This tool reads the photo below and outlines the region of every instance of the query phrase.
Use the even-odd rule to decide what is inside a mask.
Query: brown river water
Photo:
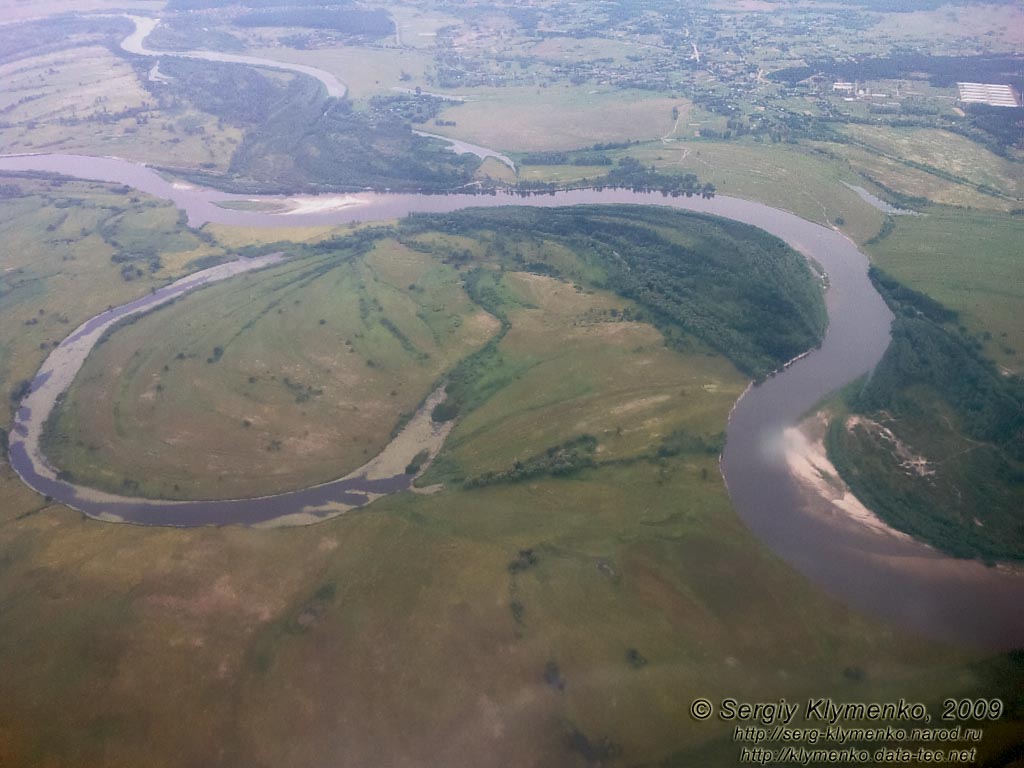
[[[37,171],[122,184],[170,201],[186,212],[192,227],[208,222],[263,228],[306,226],[395,219],[413,213],[447,212],[472,207],[519,206],[553,207],[586,204],[634,204],[662,206],[717,215],[763,228],[824,267],[831,283],[826,295],[830,324],[823,344],[759,386],[751,387],[737,403],[729,421],[721,466],[733,504],[750,529],[783,559],[843,602],[918,632],[954,643],[1003,648],[1024,646],[1024,575],[946,556],[912,540],[889,537],[816,510],[792,479],[780,448],[783,429],[794,424],[825,395],[874,368],[889,343],[890,312],[867,278],[867,259],[843,234],[758,203],[722,196],[708,200],[620,190],[584,190],[525,197],[511,194],[442,196],[365,193],[346,195],[342,206],[291,214],[222,208],[216,203],[244,200],[281,204],[285,198],[237,195],[170,182],[149,167],[117,159],[61,155],[0,156],[0,171]],[[96,518],[154,525],[290,524],[315,522],[410,486],[412,476],[360,470],[333,483],[259,499],[182,502],[126,498],[101,494],[59,480],[34,441],[49,411],[45,405],[68,386],[73,375],[54,378],[52,359],[67,345],[87,343],[82,330],[129,312],[146,311],[160,292],[89,320],[51,353],[18,412],[11,437],[11,464],[26,483],[38,491]]]

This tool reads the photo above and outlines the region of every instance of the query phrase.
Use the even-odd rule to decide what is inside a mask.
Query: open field
[[[771,145],[697,141],[673,143],[659,147],[655,144],[629,150],[630,154],[663,170],[696,173],[702,181],[711,181],[722,194],[758,200],[828,226],[841,217],[844,221],[842,229],[855,240],[860,242],[874,235],[882,224],[882,215],[841,184],[842,180],[857,183],[856,177],[829,158],[809,153],[801,149]]]
[[[69,49],[0,65],[0,76],[6,85],[0,100],[0,141],[7,152],[71,152],[117,156],[144,162],[158,162],[169,165],[225,170],[242,131],[219,123],[213,116],[185,108],[165,113],[156,109],[154,96],[144,89],[134,68],[101,46]]]
[[[364,258],[344,248],[203,290],[118,331],[92,354],[69,393],[46,449],[52,460],[87,485],[173,499],[255,496],[332,480],[363,464],[381,450],[403,414],[411,414],[444,372],[487,340],[499,324],[467,299],[451,267],[386,240]]]
[[[560,63],[571,61],[593,59],[609,59],[614,62],[619,63],[626,61],[629,56],[635,56],[638,51],[637,45],[628,41],[603,38],[588,38],[552,37],[531,45],[524,51],[525,54]]]
[[[928,645],[867,623],[816,592],[762,549],[730,511],[719,480],[704,485],[684,462],[671,460],[665,466],[610,470],[578,478],[420,497],[408,494],[320,526],[269,533],[236,529],[159,530],[98,524],[53,507],[16,520],[42,504],[0,468],[3,497],[0,638],[6,694],[0,701],[0,753],[8,764],[173,766],[207,764],[298,766],[325,759],[338,766],[429,764],[503,766],[510,762],[586,766],[580,744],[616,747],[615,764],[630,765],[676,756],[684,764],[733,765],[737,748],[721,723],[698,726],[685,713],[694,692],[761,699],[818,695],[925,700],[976,692],[992,695],[1014,679],[1013,665]],[[996,751],[1013,739],[1012,722],[987,727],[984,748]],[[539,561],[525,572],[511,575],[507,567],[523,548],[533,548]],[[635,648],[645,663],[629,664],[628,649]]]
[[[0,0],[0,19],[9,23],[75,12],[114,12],[127,9],[155,13],[164,6],[163,0],[30,0]]]
[[[503,162],[494,157],[487,157],[477,170],[475,175],[475,179],[485,181],[491,179],[505,184],[514,185],[518,180],[517,172]]]
[[[683,356],[666,348],[663,336],[649,324],[617,320],[633,304],[606,292],[581,291],[563,280],[525,273],[506,273],[503,282],[515,307],[508,315],[512,326],[499,348],[504,367],[516,374],[501,396],[488,402],[461,421],[449,439],[447,457],[453,464],[446,469],[469,479],[487,472],[500,472],[547,449],[587,434],[597,437],[596,459],[609,462],[655,453],[670,434],[683,429],[689,434],[710,437],[720,432],[726,414],[747,383],[726,360],[708,355],[705,348]]]
[[[558,85],[543,89],[526,87],[460,89],[454,93],[466,99],[466,103],[451,107],[441,113],[440,119],[455,121],[457,126],[430,128],[440,134],[505,151],[523,152],[579,148],[599,143],[659,138],[673,128],[672,108],[676,106],[685,114],[688,107],[687,100],[653,96],[645,92],[632,92],[587,86]]]
[[[258,228],[206,223],[202,229],[210,234],[226,248],[240,248],[253,245],[262,245],[279,242],[304,243],[327,239],[335,234],[343,234],[353,229],[349,227],[340,228],[333,226],[305,227],[262,229]]]
[[[430,48],[434,46],[438,31],[445,27],[462,23],[459,18],[431,6],[419,7],[411,4],[389,5],[388,11],[396,25],[402,46],[409,48]]]
[[[684,453],[465,491],[454,484],[435,496],[404,494],[316,527],[269,532],[238,529],[163,530],[98,524],[43,502],[0,465],[0,646],[6,694],[0,701],[0,752],[6,764],[179,766],[214,761],[221,766],[303,766],[325,758],[338,766],[447,764],[502,767],[510,762],[585,766],[599,753],[612,765],[633,765],[672,758],[685,764],[733,765],[737,748],[723,724],[696,725],[686,714],[693,693],[761,699],[826,695],[849,699],[911,697],[931,702],[950,695],[1001,692],[1021,674],[1010,662],[924,643],[858,617],[822,595],[767,552],[731,511],[713,452]],[[509,271],[501,282],[512,325],[500,351],[523,374],[468,416],[453,437],[453,455],[473,472],[499,468],[584,432],[597,436],[599,460],[633,458],[658,446],[666,432],[681,427],[700,435],[719,431],[743,379],[719,356],[671,353],[648,324],[620,319],[629,302],[548,277]],[[391,286],[423,281],[423,255],[383,242],[370,257],[383,304]],[[298,306],[283,302],[285,324],[318,305],[337,313],[342,302],[313,301],[318,291],[336,298],[340,289],[312,284]],[[988,727],[984,748],[997,751],[1014,737],[1012,721]],[[570,253],[549,252],[552,262],[590,274]],[[117,333],[97,354],[106,355],[145,320]],[[199,365],[205,377],[232,363],[230,345],[219,363]],[[170,308],[213,302],[213,287]],[[75,323],[92,312],[68,296]],[[95,277],[95,301],[117,301]],[[553,339],[572,343],[562,360],[552,355]],[[452,238],[452,250],[470,246]]]
[[[958,48],[965,54],[976,53],[980,39],[985,39],[985,46],[991,50],[1020,50],[1024,43],[1024,9],[1013,3],[973,3],[964,5],[944,4],[932,9],[880,16],[877,23],[865,34],[869,36],[879,35],[932,45],[939,38],[945,45],[954,49]]]
[[[843,157],[850,167],[861,178],[860,185],[864,186],[863,181],[876,182],[900,194],[945,205],[992,210],[1010,210],[1015,204],[1011,201],[983,194],[970,185],[940,177],[930,172],[908,166],[898,160],[883,156],[874,151],[855,146],[839,146],[829,144],[828,149]]]
[[[18,381],[31,377],[45,357],[47,348],[61,340],[83,320],[111,305],[123,303],[193,269],[186,267],[190,260],[223,253],[222,249],[205,242],[179,224],[177,210],[165,204],[112,192],[110,187],[86,183],[1,178],[6,190],[0,205],[0,314],[5,320],[0,326],[0,389],[7,395]],[[111,259],[120,249],[111,244],[110,239],[128,246],[142,236],[160,255],[160,266],[151,272],[149,259],[140,262],[142,277],[132,271],[130,283],[122,277],[121,269],[129,262],[115,263]]]
[[[873,262],[902,282],[929,295],[947,307],[960,313],[961,321],[973,332],[982,336],[986,355],[1019,375],[1024,369],[1024,327],[1020,321],[1021,308],[1024,304],[1024,268],[1020,256],[1024,233],[1024,220],[1018,216],[987,212],[932,208],[925,217],[896,217],[891,234],[867,248]]]
[[[376,95],[390,95],[394,87],[409,88],[422,87],[428,91],[425,73],[431,62],[429,54],[415,50],[361,46],[343,46],[339,47],[299,51],[283,47],[257,48],[250,50],[249,54],[273,60],[303,64],[323,69],[335,75],[348,86],[351,99],[361,99]],[[409,79],[401,80],[403,73],[407,74]]]

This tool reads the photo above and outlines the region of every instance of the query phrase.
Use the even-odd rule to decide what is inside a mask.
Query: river
[[[947,640],[996,647],[1024,645],[1024,576],[944,556],[918,542],[890,538],[813,510],[799,491],[778,448],[783,428],[793,424],[825,395],[873,368],[888,345],[891,314],[867,278],[867,259],[843,234],[758,203],[719,195],[709,200],[621,190],[584,190],[526,197],[512,194],[431,196],[366,193],[347,196],[344,207],[305,214],[286,214],[222,208],[217,202],[260,199],[278,205],[282,198],[242,196],[170,182],[147,167],[121,160],[75,156],[43,155],[0,157],[0,170],[57,172],[81,178],[124,184],[173,202],[186,212],[193,227],[206,222],[265,228],[395,219],[415,212],[448,212],[465,208],[510,205],[548,207],[584,204],[645,204],[714,214],[763,228],[825,267],[831,284],[826,296],[830,322],[823,345],[764,383],[749,389],[736,405],[727,427],[727,442],[721,466],[734,505],[751,530],[784,559],[837,597],[866,611]],[[44,474],[20,448],[17,426],[12,438],[11,463],[29,485],[88,514],[150,524],[183,525],[284,522],[307,522],[338,511],[330,505],[357,506],[380,494],[408,487],[410,478],[398,475],[377,478],[370,487],[351,475],[341,485],[329,484],[264,499],[191,502],[83,500],[74,488]],[[22,432],[46,415],[34,412],[18,416]]]
[[[442,196],[365,193],[345,196],[343,205],[294,214],[224,208],[217,203],[258,200],[281,208],[285,197],[236,195],[169,181],[148,167],[119,159],[61,155],[0,156],[0,170],[50,172],[85,179],[118,183],[170,201],[186,213],[192,227],[211,222],[250,227],[275,228],[395,219],[413,213],[448,212],[465,208],[510,205],[548,207],[585,204],[633,204],[658,205],[713,214],[763,228],[824,267],[831,283],[826,298],[830,322],[823,344],[763,384],[749,389],[738,401],[729,420],[721,467],[735,508],[751,530],[782,558],[842,601],[906,627],[951,642],[1003,648],[1024,646],[1024,575],[947,557],[918,542],[885,536],[814,509],[796,485],[779,448],[783,429],[795,423],[824,396],[872,369],[888,346],[891,314],[867,278],[867,259],[843,234],[758,203],[719,195],[709,200],[621,190],[582,190],[526,197],[511,194]],[[25,437],[40,429],[47,414],[32,408],[30,398],[46,384],[48,358],[17,416],[11,439],[11,465],[32,488],[95,517],[147,524],[191,526],[229,524],[308,523],[408,487],[412,478],[394,470],[395,460],[360,470],[333,483],[262,499],[174,502],[106,496],[59,481],[53,468],[26,447]],[[294,66],[222,54],[202,52],[196,58],[289,69]],[[420,411],[420,431],[433,429]]]
[[[321,521],[366,504],[386,494],[408,489],[415,478],[404,470],[419,452],[426,449],[432,458],[438,452],[452,425],[433,423],[429,413],[445,396],[442,388],[432,393],[396,437],[373,460],[338,480],[293,492],[251,499],[203,501],[152,500],[112,494],[74,484],[48,462],[42,450],[42,436],[48,419],[96,344],[121,321],[159,308],[207,285],[282,262],[282,253],[250,259],[240,259],[199,271],[123,305],[106,310],[80,325],[48,355],[16,412],[9,440],[10,465],[26,484],[48,497],[102,521],[183,527],[230,524],[261,526],[303,525]]]
[[[128,16],[135,25],[135,31],[121,42],[122,50],[135,55],[153,57],[170,57],[185,58],[216,62],[239,64],[263,68],[295,72],[315,78],[323,84],[329,97],[342,98],[347,94],[347,86],[335,76],[324,70],[310,66],[277,61],[248,56],[200,50],[184,51],[158,51],[145,48],[145,40],[159,23],[158,19],[146,17]]]
[[[200,50],[178,51],[167,51],[148,49],[145,44],[146,39],[159,24],[159,19],[136,16],[127,16],[135,25],[135,31],[120,43],[123,50],[134,55],[152,57],[173,57],[243,65],[298,73],[315,78],[323,84],[329,97],[345,98],[348,90],[347,85],[330,72],[312,66],[243,55]],[[435,134],[414,130],[415,134],[445,143],[456,154],[472,154],[483,160],[492,157],[515,171],[515,163],[507,156],[490,148]],[[426,92],[426,96],[435,96]],[[448,99],[453,97],[440,97]]]

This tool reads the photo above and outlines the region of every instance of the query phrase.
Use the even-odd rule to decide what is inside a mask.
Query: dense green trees
[[[543,238],[564,244],[607,275],[601,285],[636,301],[665,333],[669,344],[687,344],[685,334],[692,334],[733,361],[742,371],[759,379],[820,342],[828,319],[820,290],[803,258],[775,237],[753,227],[708,216],[656,208],[596,206],[577,206],[563,209],[536,209],[528,208],[472,210],[439,216],[412,217],[403,226],[408,233],[422,227],[472,235],[485,230],[510,241]],[[510,256],[510,266],[525,267]]]
[[[850,401],[852,410],[870,421],[847,428],[839,419],[829,433],[829,451],[838,470],[858,496],[890,524],[956,556],[990,559],[1020,559],[1024,550],[1024,381],[1002,373],[980,353],[980,343],[955,324],[957,314],[873,268],[872,279],[895,313],[891,346],[869,379]]]

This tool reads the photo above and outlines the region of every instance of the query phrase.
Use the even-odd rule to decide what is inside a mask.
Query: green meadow
[[[960,315],[960,320],[984,345],[985,354],[1002,366],[1020,374],[1024,365],[1024,325],[1020,321],[1020,309],[1024,300],[1024,268],[1020,256],[1024,233],[1024,217],[1003,213],[929,206],[925,216],[896,216],[887,235],[866,247],[873,262],[897,279],[925,293]]]
[[[466,298],[453,269],[393,242],[382,242],[366,255],[345,247],[296,260],[259,274],[209,287],[114,333],[88,360],[48,433],[47,453],[83,484],[159,497],[204,498],[252,496],[329,481],[365,463],[383,448],[402,416],[411,414],[445,371],[488,339],[498,323]]]
[[[507,322],[497,349],[501,364],[477,370],[473,392],[487,394],[461,417],[436,472],[446,485],[430,495],[406,492],[317,526],[269,531],[236,528],[158,529],[97,523],[37,496],[0,464],[0,643],[5,695],[0,698],[0,763],[13,765],[178,766],[213,763],[226,766],[391,765],[732,765],[739,752],[727,723],[696,723],[687,712],[692,698],[890,700],[901,696],[937,707],[945,696],[1002,695],[1016,703],[1022,674],[1018,660],[921,640],[853,612],[825,595],[766,550],[732,511],[718,470],[714,441],[747,378],[697,338],[644,320],[642,305],[596,285],[607,269],[562,244],[513,241],[436,233],[420,225],[412,233],[398,229],[361,252],[322,231],[311,244],[294,243],[292,262],[203,290],[113,333],[91,358],[61,418],[87,418],[76,402],[103,360],[124,367],[107,400],[165,427],[194,407],[192,452],[199,453],[226,429],[242,439],[259,428],[217,420],[236,403],[273,402],[287,413],[307,409],[306,429],[321,428],[343,400],[343,388],[311,376],[315,366],[330,367],[335,380],[380,389],[401,378],[398,399],[429,390],[433,367],[453,366]],[[57,340],[86,317],[170,279],[186,254],[225,255],[223,242],[250,243],[263,235],[211,227],[208,242],[177,226],[174,210],[145,200],[122,208],[103,186],[16,181],[27,196],[0,201],[1,221],[23,233],[0,305],[7,364],[0,372],[5,390],[42,360],[41,340]],[[161,267],[127,282],[101,236],[70,237],[116,217],[118,243],[145,229],[160,233]],[[552,471],[474,486],[460,481],[525,465],[586,434],[595,438],[587,462],[562,474]],[[81,450],[79,420],[68,456],[84,463],[104,455],[122,471],[115,442],[133,439],[137,454],[164,449],[166,434],[109,433],[96,452]],[[1019,722],[1007,720],[986,727],[983,754],[999,755],[1015,742]],[[385,436],[402,405],[386,391],[371,437]],[[282,377],[323,391],[298,404]],[[345,446],[329,445],[321,459],[359,461]],[[497,319],[470,333],[481,300]],[[421,285],[447,297],[436,315]],[[676,238],[693,241],[682,217],[671,225]],[[217,473],[190,466],[211,488]],[[68,322],[49,319],[59,300]],[[295,457],[284,439],[278,461]]]
[[[843,605],[773,554],[733,511],[718,465],[728,413],[746,385],[820,339],[826,318],[818,281],[799,255],[759,231],[707,217],[641,209],[491,210],[373,224],[265,230],[212,224],[193,231],[175,207],[115,185],[0,175],[0,447],[5,448],[19,392],[55,345],[87,318],[240,252],[282,250],[284,263],[207,287],[115,329],[91,354],[46,431],[46,454],[75,481],[117,493],[179,499],[256,496],[334,479],[370,460],[433,389],[446,384],[450,401],[434,415],[455,420],[442,452],[413,488],[314,526],[261,530],[236,527],[177,529],[98,523],[27,488],[0,455],[0,766],[100,768],[533,767],[683,768],[738,764],[734,724],[691,717],[693,699],[801,702],[812,696],[852,702],[923,701],[936,716],[945,698],[1001,698],[1008,714],[985,725],[976,765],[1007,766],[1019,760],[1024,702],[1024,657],[932,641]],[[126,23],[71,19],[74,35],[1,34],[12,55],[0,62],[0,140],[5,152],[77,152],[173,166],[201,181],[251,192],[383,188],[447,192],[479,181],[581,183],[629,156],[662,173],[695,174],[723,194],[763,202],[848,234],[884,273],[897,339],[870,386],[848,388],[829,433],[829,455],[854,492],[885,520],[953,555],[998,561],[1020,555],[1022,302],[1019,149],[1003,157],[948,130],[853,123],[811,134],[719,140],[729,123],[692,88],[642,91],[551,74],[604,56],[613,68],[631,63],[648,36],[524,35],[510,12],[473,7],[469,23],[431,2],[388,7],[399,34],[369,42],[299,41],[298,28],[235,28],[215,0],[212,9],[164,32],[166,44],[244,45],[251,54],[326,68],[349,85],[349,99],[328,103],[313,80],[261,69],[164,59],[162,88],[146,87],[153,61],[133,62],[115,47]],[[377,98],[437,80],[436,42],[467,66],[518,68],[516,85],[441,88],[462,98],[416,126],[510,153],[518,169],[453,154],[410,133],[409,115]],[[956,33],[971,52],[982,37],[1008,48],[1021,36],[1013,8],[944,7],[878,17],[867,32],[913,48]],[[148,0],[0,1],[0,17],[129,7],[169,15]],[[811,33],[769,56],[796,62],[825,43],[847,56],[882,54],[873,41]],[[846,186],[854,184],[926,215],[887,217]],[[765,4],[752,0],[719,18],[738,36]],[[821,110],[808,98],[781,94],[768,109]],[[707,61],[729,68],[740,60],[701,41]],[[556,151],[571,158],[556,166],[522,161]],[[738,75],[742,93],[765,81],[751,70]],[[800,3],[776,20],[816,18]]]

